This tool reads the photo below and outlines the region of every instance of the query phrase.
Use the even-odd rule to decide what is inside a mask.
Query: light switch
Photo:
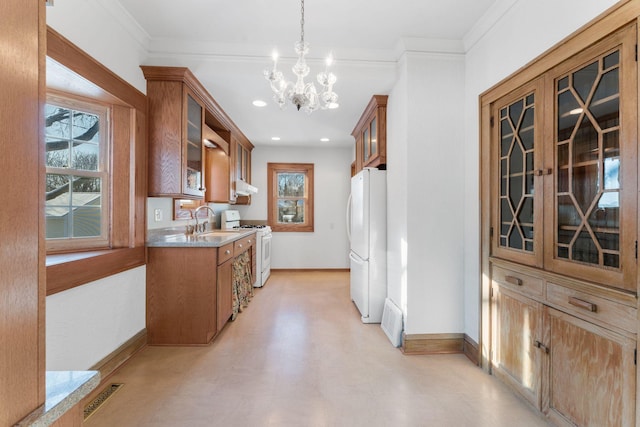
[[[162,210],[158,208],[154,210],[154,218],[156,222],[158,222],[162,221]]]

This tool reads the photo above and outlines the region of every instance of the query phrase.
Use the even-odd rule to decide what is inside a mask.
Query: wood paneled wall
[[[44,183],[40,159],[41,154],[40,145],[43,120],[45,37],[45,3],[41,0],[3,0],[0,4],[0,117],[0,198],[2,204],[0,211],[0,426],[12,425],[44,403],[45,392],[44,313],[44,247],[42,243],[43,225],[42,206]]]

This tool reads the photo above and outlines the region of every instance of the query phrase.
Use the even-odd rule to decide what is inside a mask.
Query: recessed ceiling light
[[[255,100],[251,103],[255,106],[258,107],[263,107],[267,105],[267,103],[265,101],[261,100]]]
[[[282,138],[275,136],[270,139],[274,141],[278,141]]]
[[[329,142],[330,140],[331,139],[324,137],[326,138],[321,138],[320,141],[323,142]]]

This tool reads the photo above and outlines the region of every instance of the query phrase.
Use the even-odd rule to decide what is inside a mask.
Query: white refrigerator
[[[350,235],[350,295],[361,315],[362,323],[380,323],[382,319],[384,301],[387,294],[386,267],[387,230],[386,217],[386,171],[370,168],[366,168],[351,178],[350,214],[348,231]]]

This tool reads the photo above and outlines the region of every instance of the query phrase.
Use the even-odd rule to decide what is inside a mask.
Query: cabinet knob
[[[227,249],[225,252],[226,255],[228,255],[232,252],[231,251]]]
[[[239,248],[242,248],[244,246],[241,244],[239,244]]]

